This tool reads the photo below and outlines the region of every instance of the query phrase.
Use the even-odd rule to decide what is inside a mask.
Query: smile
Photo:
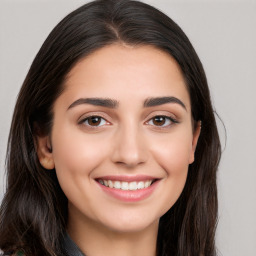
[[[126,202],[135,202],[143,200],[149,197],[155,191],[158,186],[161,179],[144,175],[139,175],[135,176],[107,176],[96,178],[95,180],[104,193],[113,198]]]
[[[134,181],[130,182],[124,181],[119,181],[107,180],[99,179],[98,182],[103,185],[107,187],[116,189],[125,190],[130,190],[132,191],[147,188],[150,186],[151,186],[154,181],[155,180],[139,181]]]

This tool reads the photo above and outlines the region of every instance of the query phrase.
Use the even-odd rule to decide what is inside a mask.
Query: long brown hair
[[[190,165],[186,185],[180,197],[173,207],[160,219],[157,247],[157,256],[196,256],[216,256],[215,243],[215,231],[218,205],[217,200],[216,173],[220,158],[221,148],[209,91],[205,74],[201,63],[195,51],[187,37],[177,24],[160,11],[146,4],[137,1],[123,0],[96,0],[81,7],[68,15],[55,27],[46,40],[35,58],[20,91],[14,112],[9,138],[6,162],[7,176],[7,189],[0,210],[0,247],[4,252],[22,250],[28,255],[59,255],[63,236],[65,232],[68,215],[67,208],[67,199],[60,187],[54,170],[50,171],[43,169],[38,160],[34,143],[34,139],[39,127],[41,133],[47,134],[51,131],[53,115],[52,110],[53,104],[63,90],[63,84],[68,73],[78,61],[94,51],[112,43],[120,42],[130,45],[152,45],[168,53],[175,58],[181,69],[190,95],[193,121],[202,121],[202,128],[195,155],[195,162]]]

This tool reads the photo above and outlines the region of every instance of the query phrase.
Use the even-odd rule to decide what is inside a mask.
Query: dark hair
[[[15,108],[9,137],[6,163],[7,173],[7,189],[0,210],[0,247],[4,252],[11,251],[24,250],[27,256],[34,255],[58,255],[61,245],[61,241],[66,229],[67,217],[67,200],[59,185],[55,171],[47,171],[40,165],[37,155],[34,141],[36,133],[47,134],[51,131],[53,115],[52,108],[55,101],[64,89],[63,84],[68,73],[75,64],[81,59],[94,51],[107,45],[119,42],[134,46],[139,45],[151,45],[168,53],[176,60],[182,71],[191,100],[192,116],[194,121],[202,120],[202,127],[195,155],[195,162],[190,165],[186,184],[180,197],[173,207],[160,219],[157,247],[157,255],[203,256],[211,256],[216,255],[215,244],[215,234],[218,204],[217,199],[216,174],[221,152],[220,143],[206,78],[201,62],[187,37],[177,24],[164,14],[151,6],[140,2],[127,0],[96,0],[81,7],[71,13],[56,26],[45,41],[33,62],[20,91]]]

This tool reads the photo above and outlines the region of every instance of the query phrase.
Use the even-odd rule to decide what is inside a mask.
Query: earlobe
[[[36,140],[36,144],[37,154],[39,161],[44,168],[50,170],[54,169],[55,166],[53,157],[51,144],[49,136],[45,136],[41,137],[42,136],[37,136]]]
[[[194,156],[196,149],[197,143],[200,135],[201,129],[201,121],[198,121],[197,124],[196,128],[193,133],[192,147],[191,152],[189,163],[190,164],[194,162]]]

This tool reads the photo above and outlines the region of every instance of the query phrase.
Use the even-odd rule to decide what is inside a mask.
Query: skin
[[[199,125],[193,130],[192,125],[190,98],[178,64],[171,56],[164,52],[151,46],[140,46],[134,47],[118,44],[114,44],[100,49],[78,62],[70,72],[65,83],[65,90],[56,101],[53,108],[54,115],[53,128],[49,136],[37,138],[39,159],[42,165],[49,170],[55,168],[59,182],[68,199],[69,212],[68,233],[84,253],[91,256],[104,255],[134,255],[156,255],[156,245],[158,225],[160,217],[171,208],[181,194],[187,177],[188,167],[194,160],[194,154],[200,131]],[[153,191],[147,198],[134,202],[127,202],[114,198],[104,192],[95,179],[107,175],[117,175],[126,176],[147,175],[158,178],[158,182]],[[103,106],[96,106],[85,103],[71,105],[80,98],[106,98],[115,100],[119,105],[115,108],[110,108]],[[150,107],[144,107],[144,103],[147,98],[169,96],[179,99],[184,105],[173,102]],[[92,126],[87,117],[96,115],[102,117],[98,126]],[[167,117],[160,123],[155,116],[169,116],[177,122],[170,121]]]

